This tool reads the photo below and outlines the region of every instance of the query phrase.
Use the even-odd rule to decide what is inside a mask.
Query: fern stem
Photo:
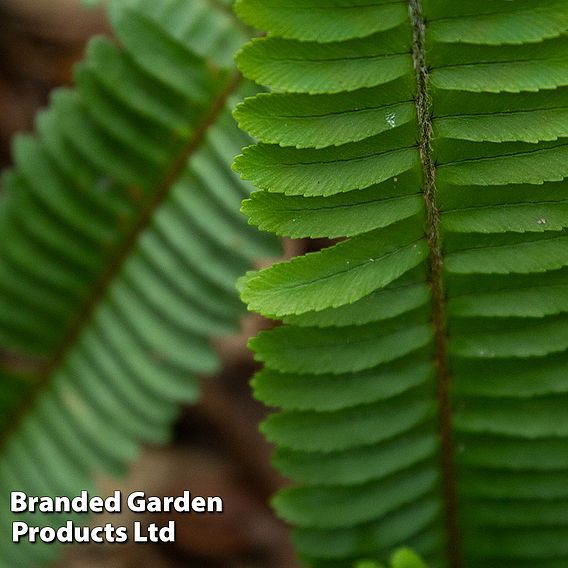
[[[427,240],[429,245],[431,269],[430,279],[433,301],[433,324],[435,332],[435,363],[437,371],[437,393],[439,405],[439,433],[441,444],[442,488],[445,505],[445,522],[447,534],[447,550],[448,564],[450,568],[459,568],[461,563],[454,456],[454,446],[452,424],[452,408],[450,394],[451,377],[448,362],[448,340],[445,307],[445,296],[443,276],[443,256],[440,233],[440,212],[437,204],[436,185],[436,166],[434,162],[431,143],[432,139],[431,103],[428,90],[429,82],[429,72],[425,55],[425,22],[421,0],[409,0],[409,9],[413,27],[413,61],[418,85],[416,104],[420,138],[419,147],[424,178],[423,193],[427,215]]]
[[[21,419],[31,409],[39,394],[49,383],[51,376],[64,361],[79,339],[83,330],[91,320],[96,308],[105,296],[108,289],[120,271],[124,263],[134,248],[141,234],[149,225],[155,212],[166,198],[172,188],[185,170],[188,159],[197,151],[211,127],[224,109],[228,99],[238,87],[243,77],[236,71],[224,91],[214,100],[206,116],[185,145],[173,160],[163,179],[157,186],[152,196],[146,203],[106,269],[96,283],[74,319],[70,324],[61,344],[52,357],[41,366],[34,386],[20,405],[15,408],[13,415],[8,422],[10,425],[0,438],[0,450],[20,424]]]

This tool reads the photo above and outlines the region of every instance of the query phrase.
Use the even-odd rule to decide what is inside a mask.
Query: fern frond
[[[256,234],[238,213],[240,201],[251,192],[229,169],[233,155],[250,140],[240,133],[230,114],[238,99],[255,91],[232,69],[232,53],[247,37],[229,12],[215,9],[207,2],[117,0],[110,5],[111,20],[122,47],[106,39],[93,39],[77,72],[77,88],[60,90],[53,95],[50,107],[37,119],[38,136],[19,136],[14,145],[14,169],[5,174],[0,216],[0,337],[2,345],[38,362],[35,369],[23,375],[3,374],[0,383],[1,447],[0,452],[1,532],[10,535],[12,520],[28,520],[32,527],[45,522],[59,527],[67,518],[10,515],[6,499],[12,489],[34,495],[73,495],[91,487],[95,472],[121,473],[140,449],[141,442],[166,442],[180,403],[194,401],[198,395],[198,375],[215,372],[220,362],[209,340],[236,330],[242,309],[233,284],[254,258],[272,256],[278,251],[273,240]],[[52,559],[58,552],[52,545],[5,543],[0,554],[0,565],[29,566]]]
[[[282,236],[344,239],[324,250],[246,276],[241,292],[250,309],[285,322],[250,342],[264,368],[253,381],[256,397],[281,409],[262,425],[267,437],[278,444],[275,465],[299,484],[275,497],[276,512],[295,525],[296,548],[310,566],[347,567],[360,557],[387,559],[392,549],[405,544],[422,553],[430,566],[559,568],[568,562],[565,524],[566,429],[567,275],[567,193],[568,9],[565,2],[447,0],[396,2],[266,2],[239,0],[236,8],[245,21],[269,31],[267,37],[253,41],[240,52],[237,62],[245,75],[275,91],[246,100],[234,113],[240,125],[260,140],[236,159],[236,169],[259,188],[243,206],[252,223]]]

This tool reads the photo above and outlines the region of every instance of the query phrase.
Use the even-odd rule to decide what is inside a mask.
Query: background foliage
[[[139,452],[141,442],[162,443],[169,439],[171,423],[179,414],[179,402],[194,402],[199,394],[197,375],[215,373],[220,365],[210,339],[236,332],[243,310],[233,284],[252,260],[278,254],[277,242],[253,231],[239,213],[239,203],[250,191],[230,170],[231,159],[249,139],[239,132],[230,114],[236,102],[253,90],[234,72],[233,53],[249,34],[225,6],[204,1],[158,3],[134,0],[109,3],[109,11],[116,40],[97,38],[90,42],[85,59],[75,70],[75,89],[60,89],[52,95],[49,108],[37,115],[35,136],[19,135],[13,145],[14,168],[4,173],[0,221],[0,337],[6,363],[0,383],[0,426],[3,430],[0,457],[1,507],[8,512],[8,491],[15,488],[33,495],[76,495],[82,488],[94,491],[93,476],[97,471],[120,475]],[[10,566],[32,565],[56,557],[58,547],[5,543],[0,560]],[[18,515],[18,520],[60,526],[67,518]],[[2,534],[10,535],[13,515],[1,515]]]

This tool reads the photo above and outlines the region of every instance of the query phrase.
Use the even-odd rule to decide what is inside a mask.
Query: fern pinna
[[[0,566],[25,568],[53,558],[58,553],[53,544],[10,543],[12,520],[58,528],[68,520],[57,515],[10,514],[9,491],[18,490],[36,496],[75,495],[91,486],[94,472],[121,473],[143,442],[165,442],[180,402],[194,401],[198,394],[197,374],[215,372],[219,361],[209,339],[235,331],[242,309],[233,283],[254,258],[276,255],[275,239],[259,235],[239,213],[240,202],[250,191],[230,169],[232,158],[249,138],[239,131],[230,114],[235,103],[251,90],[233,68],[233,53],[247,38],[246,28],[220,5],[204,0],[116,0],[110,4],[112,22],[118,41],[96,38],[89,44],[87,56],[76,72],[77,89],[57,90],[48,109],[37,117],[38,136],[21,136],[14,142],[14,169],[5,174],[0,214],[0,341],[7,369],[0,370]]]
[[[568,243],[568,194],[563,179],[568,176],[568,3],[557,0],[409,0],[239,0],[237,10],[246,22],[269,32],[240,52],[237,63],[245,76],[272,89],[238,106],[236,116],[241,126],[261,141],[237,158],[236,169],[259,188],[243,206],[253,224],[282,236],[340,239],[333,246],[246,276],[241,292],[250,309],[285,323],[250,342],[264,368],[253,381],[256,397],[280,409],[261,426],[269,439],[279,444],[274,463],[298,484],[273,499],[279,515],[296,526],[294,538],[298,552],[310,567],[342,567],[363,556],[384,559],[392,548],[405,543],[423,554],[431,567],[508,568],[559,568],[568,566]]]

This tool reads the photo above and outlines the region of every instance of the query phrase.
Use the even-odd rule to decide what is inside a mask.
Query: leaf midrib
[[[440,462],[442,481],[442,493],[445,510],[445,525],[447,536],[447,546],[446,551],[449,568],[461,568],[461,559],[458,518],[458,513],[452,420],[452,407],[450,397],[450,374],[448,364],[448,335],[446,325],[446,303],[444,285],[444,261],[440,234],[441,218],[436,189],[436,166],[433,156],[432,143],[433,129],[430,98],[428,88],[430,76],[426,58],[426,24],[421,0],[409,0],[409,10],[413,32],[413,45],[412,56],[417,82],[416,104],[420,139],[419,148],[424,177],[423,191],[427,216],[427,227],[426,236],[430,251],[430,282],[433,305],[432,321],[435,337],[435,365],[437,376],[437,395],[439,410],[438,432],[441,443]]]

